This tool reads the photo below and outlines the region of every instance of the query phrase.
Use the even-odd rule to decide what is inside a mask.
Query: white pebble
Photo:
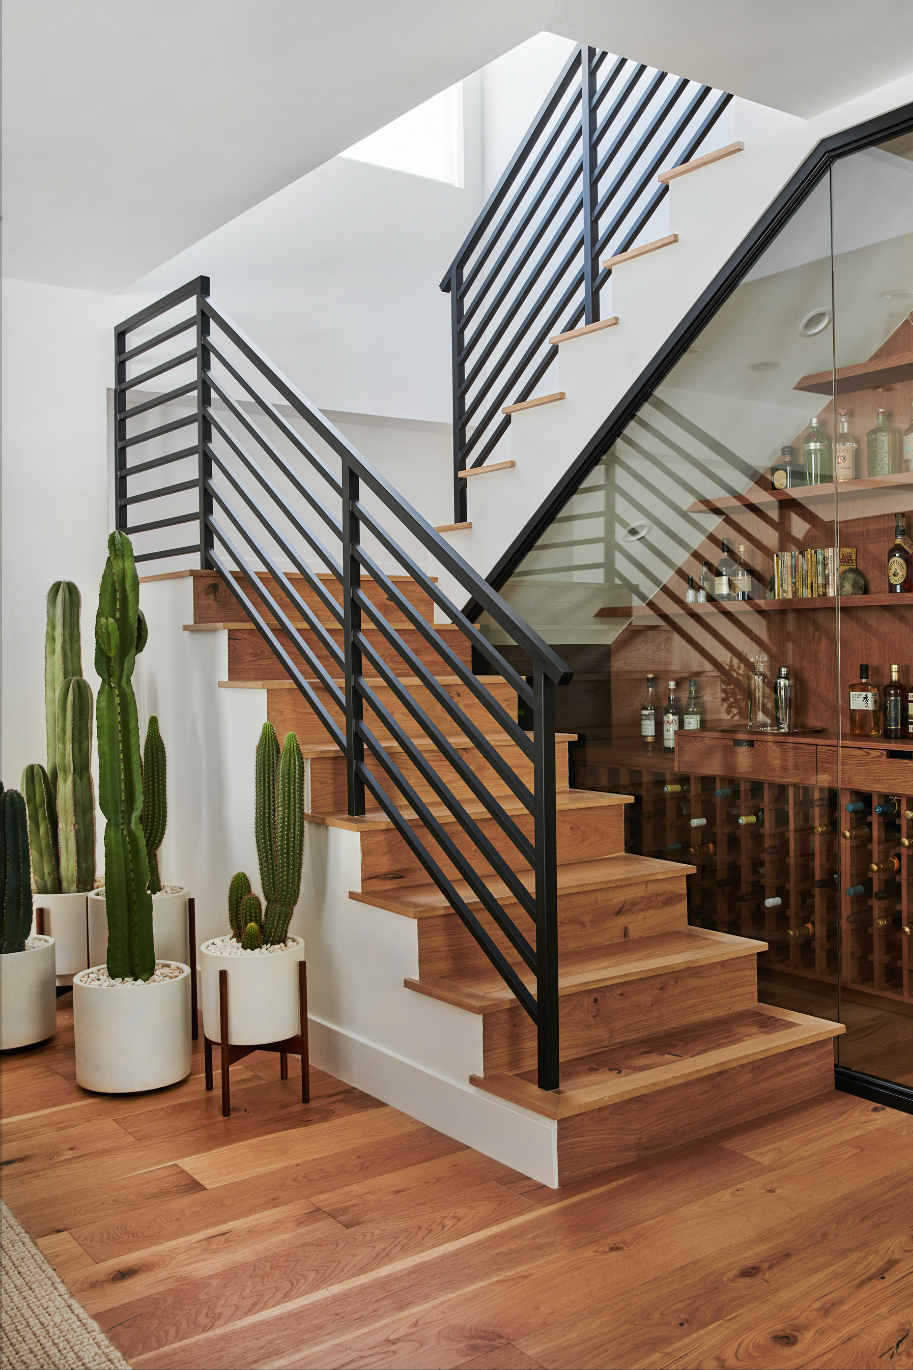
[[[281,944],[266,946],[254,949],[246,949],[230,935],[225,936],[211,940],[203,944],[201,950],[220,956],[239,956],[244,957],[259,956],[281,952],[290,949],[294,944],[291,939]]]

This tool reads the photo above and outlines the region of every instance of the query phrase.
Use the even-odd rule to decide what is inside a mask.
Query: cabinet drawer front
[[[812,785],[816,783],[816,748],[813,744],[782,741],[758,737],[747,743],[743,740],[679,731],[676,737],[676,768],[680,771],[745,778],[755,780]]]
[[[888,750],[856,747],[840,748],[840,759],[839,784],[844,788],[913,795],[913,748],[901,740],[896,747]]]

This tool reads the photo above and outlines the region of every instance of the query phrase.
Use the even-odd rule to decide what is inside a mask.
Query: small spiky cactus
[[[293,912],[299,896],[304,846],[304,773],[303,758],[294,733],[288,733],[280,753],[273,724],[266,722],[263,727],[256,755],[255,832],[262,886],[266,902],[263,921],[263,940],[265,945],[277,945],[286,941]]]
[[[250,893],[242,898],[240,906],[240,919],[243,930],[241,938],[241,944],[244,949],[251,950],[261,947],[263,940],[263,913],[260,899],[256,894]]]
[[[230,883],[228,898],[229,920],[232,936],[240,942],[244,931],[244,926],[241,921],[241,905],[245,896],[251,894],[251,883],[245,872],[241,871],[235,874]]]
[[[143,806],[140,819],[145,841],[150,874],[149,889],[152,894],[159,893],[162,887],[159,871],[157,854],[165,833],[167,818],[166,785],[166,756],[164,744],[160,734],[157,717],[153,714],[149,719],[144,747],[142,779],[143,789]]]
[[[262,935],[260,925],[256,923],[249,923],[242,934],[241,945],[244,950],[254,950],[259,949],[262,945]]]
[[[0,955],[25,951],[25,941],[29,937],[33,918],[26,807],[22,794],[14,790],[6,791],[0,781],[0,899]]]

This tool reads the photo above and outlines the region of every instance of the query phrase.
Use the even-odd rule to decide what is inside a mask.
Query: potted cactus
[[[221,1042],[219,987],[219,970],[228,970],[229,1041],[234,1045],[269,1043],[295,1036],[299,1031],[298,964],[304,957],[304,940],[288,932],[299,896],[304,846],[303,761],[295,733],[288,733],[280,751],[273,724],[265,723],[256,750],[255,797],[255,835],[265,908],[243,872],[238,872],[231,881],[228,898],[230,933],[201,945],[202,996],[204,1034],[211,1042]]]
[[[96,669],[101,679],[97,703],[100,806],[105,817],[105,884],[108,937],[106,965],[95,965],[73,977],[77,1083],[85,1088],[106,1093],[133,1092],[158,1088],[181,1080],[191,1071],[190,967],[177,961],[155,960],[147,848],[140,820],[143,798],[137,710],[131,679],[137,653],[144,649],[148,630],[139,607],[139,585],[130,540],[119,531],[109,537],[109,553],[100,589],[96,628]]]
[[[152,896],[154,948],[156,959],[189,963],[189,948],[187,903],[190,889],[180,884],[163,884],[159,872],[158,851],[164,837],[167,820],[166,779],[167,760],[157,716],[151,715],[148,722],[142,761],[142,806],[140,821],[146,848],[149,873],[149,890]],[[107,958],[107,925],[106,896],[103,888],[90,895],[88,902],[89,957],[93,965]]]
[[[95,801],[91,771],[93,693],[82,675],[80,629],[80,596],[77,586],[64,580],[53,584],[48,594],[45,654],[45,701],[48,768],[36,763],[26,767],[20,780],[27,811],[34,905],[45,909],[45,930],[56,942],[57,984],[71,985],[73,974],[88,967],[87,896],[95,882]]]
[[[30,882],[30,863],[25,800],[20,792],[5,790],[0,782],[0,943],[0,1050],[26,1046],[49,1038],[56,1029],[55,948],[53,937],[31,934],[33,910]]]

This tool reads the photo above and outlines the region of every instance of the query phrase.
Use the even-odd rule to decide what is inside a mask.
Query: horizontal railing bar
[[[195,312],[184,320],[170,327],[154,337],[118,355],[116,359],[118,363],[125,363],[196,326],[197,316]]]
[[[357,773],[425,871],[447,900],[534,1022],[537,1020],[538,1007],[535,999],[504,954],[475,917],[465,902],[457,893],[452,883],[437,864],[377,779],[364,763],[359,761],[356,766]]]
[[[342,485],[305,441],[270,402],[263,398],[238,370],[226,359],[210,341],[209,352],[246,391],[253,401],[276,426],[282,434],[305,458],[320,477],[341,497]],[[209,372],[204,372],[207,378],[225,402],[230,404],[247,427],[249,432],[265,445],[268,443],[271,454],[279,451],[234,401],[230,401],[224,388],[218,384]]]
[[[134,561],[139,562],[162,559],[179,555],[190,554],[199,554],[200,550],[200,543],[180,547],[139,554],[140,553],[134,553]]]
[[[296,603],[305,621],[310,620],[310,626],[340,670],[345,671],[344,654],[291,586],[271,555],[256,538],[219,490],[209,481],[204,481],[204,487],[212,496],[288,598]],[[338,701],[345,700],[333,677],[299,633],[297,628],[269,594],[258,577],[257,590],[264,602],[268,601],[281,629],[286,632],[298,653],[303,656],[324,685]]]
[[[210,286],[209,277],[200,276],[179,287],[163,298],[147,306],[116,326],[116,333],[124,334],[130,332],[151,319],[167,313],[178,304],[187,299],[208,296]],[[125,360],[124,353],[117,358],[118,361]]]
[[[535,952],[518,928],[504,911],[472,864],[471,860],[462,853],[446,829],[402,773],[381,743],[363,722],[356,722],[356,729],[378,763],[398,788],[410,807],[475,894],[515,949],[534,973],[536,966]]]
[[[440,285],[440,289],[445,292],[449,291],[452,272],[464,266],[475,249],[524,164],[530,149],[538,140],[564,96],[576,74],[582,67],[582,52],[579,45],[572,53],[526,133],[514,155],[491,194],[454,260],[449,267]]]
[[[535,799],[528,788],[518,777],[489,740],[441,687],[437,686],[432,692],[456,724],[531,813]],[[397,651],[404,662],[428,689],[428,680],[434,680],[433,674],[408,647],[382,616],[369,610],[364,604],[373,625]],[[522,735],[522,739],[508,736],[508,740],[521,749],[529,760],[533,760],[533,748],[528,736],[511,718],[510,722]],[[425,711],[413,699],[411,704],[404,698],[403,703],[425,730],[435,726],[428,722]],[[358,591],[362,602],[367,598]],[[492,712],[492,722],[496,721]]]
[[[199,479],[195,479],[165,487],[161,487],[154,490],[123,498],[117,500],[118,507],[127,506],[178,493],[191,489],[197,489],[199,485]]]
[[[231,591],[263,638],[338,747],[345,753],[346,739],[344,732],[328,712],[308,681],[272,632],[250,599],[241,590],[236,577],[226,565],[213,548],[206,548],[206,558],[221,575]],[[236,564],[255,589],[259,587],[259,582],[250,572],[243,557],[239,554],[214,520],[209,516],[206,521],[214,533],[228,549]]]
[[[153,439],[171,432],[198,422],[198,416],[196,410],[187,416],[177,419],[153,429],[125,438],[117,438],[116,445],[118,449],[127,448]],[[125,417],[121,414],[114,415],[118,421]]]
[[[384,589],[387,596],[435,648],[451,670],[467,683],[474,678],[472,672],[463,666],[462,661],[434,631],[434,625],[423,619],[417,610],[380,569],[362,545],[354,549],[360,563]],[[434,593],[428,591],[436,603],[451,619],[475,647],[482,652],[528,707],[532,707],[531,688],[527,683],[484,637],[475,625],[469,623],[447,597],[434,586]],[[362,505],[358,504],[356,510],[363,523],[386,549],[397,556],[403,568],[412,574],[413,563],[398,550],[381,525],[376,523]],[[489,712],[494,713],[496,701],[485,702]],[[481,687],[477,687],[477,697],[482,700]],[[514,724],[519,734],[519,725]]]
[[[218,434],[250,473],[254,476],[293,524],[299,533],[318,555],[339,582],[343,581],[342,565],[292,509],[270,477],[260,468],[253,458],[221,421],[208,407],[204,407],[204,415]],[[323,516],[331,531],[341,538],[341,527],[330,511],[323,509],[316,497],[304,495],[306,502]],[[296,489],[298,484],[292,482]]]
[[[137,475],[143,472],[193,456],[198,456],[198,445],[194,444],[176,452],[128,467],[123,468],[116,472],[117,479]]]
[[[307,564],[300,558],[287,540],[265,514],[251,494],[226,466],[218,454],[209,444],[205,444],[205,451],[262,524],[269,530],[270,535],[293,564],[299,573],[318,596],[328,613],[342,626],[344,619],[344,614],[339,602],[329,594]],[[292,522],[297,522],[290,512],[288,515]]]
[[[117,392],[126,392],[142,384],[147,381],[179,366],[195,360],[197,352],[195,347],[186,352],[164,362],[137,376],[119,383],[117,387]]]
[[[127,420],[144,413],[172,402],[197,389],[197,381],[195,379],[175,389],[155,395],[152,399],[117,412],[117,419]]]
[[[191,513],[165,518],[140,525],[135,525],[121,530],[130,535],[166,527],[175,526],[189,522],[198,521],[200,516],[198,508]],[[198,481],[193,482],[194,488],[198,488]]]

